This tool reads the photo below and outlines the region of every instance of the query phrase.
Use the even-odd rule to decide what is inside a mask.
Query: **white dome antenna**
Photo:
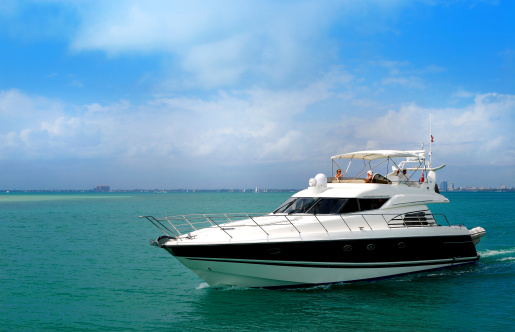
[[[327,187],[327,178],[325,174],[321,173],[320,173],[315,176],[316,184],[317,187]]]

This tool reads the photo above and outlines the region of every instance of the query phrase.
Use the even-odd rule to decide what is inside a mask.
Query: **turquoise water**
[[[159,194],[58,194],[0,193],[0,330],[37,331],[209,331],[225,329],[235,331],[321,331],[325,330],[396,331],[400,330],[435,331],[457,330],[488,331],[515,330],[515,193],[449,193],[450,204],[434,205],[429,208],[435,213],[445,213],[451,223],[464,223],[470,228],[482,225],[488,232],[477,247],[482,257],[478,265],[415,274],[381,281],[290,290],[212,289],[164,250],[150,246],[148,240],[161,235],[160,231],[139,215],[151,214],[157,216],[206,212],[266,212],[272,210],[288,197],[290,193],[181,193]]]

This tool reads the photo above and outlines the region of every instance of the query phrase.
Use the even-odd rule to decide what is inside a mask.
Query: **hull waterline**
[[[347,265],[343,264],[336,264],[317,266],[306,264],[302,266],[291,265],[279,262],[275,265],[268,262],[234,262],[181,258],[176,258],[212,287],[222,287],[233,286],[249,288],[274,288],[307,287],[317,285],[366,281],[389,278],[418,272],[452,267],[476,263],[479,256],[435,262],[433,261],[396,263],[372,265],[360,264]]]
[[[417,272],[474,263],[479,259],[471,235],[441,236],[411,238],[392,238],[346,239],[330,241],[308,241],[194,246],[170,246],[165,248],[183,264],[194,272],[212,287],[238,286],[236,287],[263,288],[294,287],[380,279]]]

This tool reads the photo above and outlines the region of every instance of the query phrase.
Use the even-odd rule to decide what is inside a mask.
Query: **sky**
[[[111,189],[221,189],[258,188],[278,189],[307,187],[309,179],[320,173],[331,174],[331,155],[370,149],[416,150],[429,145],[431,133],[435,140],[431,145],[433,166],[448,165],[437,173],[437,181],[446,180],[458,186],[515,187],[515,2],[507,0],[454,0],[270,1],[266,0],[182,1],[115,1],[1,0],[0,5],[0,190],[91,189],[98,185],[110,185]]]

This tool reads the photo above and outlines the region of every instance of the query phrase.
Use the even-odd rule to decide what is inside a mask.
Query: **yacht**
[[[307,287],[315,285],[375,280],[417,272],[476,263],[480,259],[475,246],[486,232],[479,226],[470,230],[462,224],[453,224],[442,214],[432,214],[427,204],[449,203],[448,199],[440,194],[436,181],[436,172],[446,166],[432,167],[425,157],[425,151],[374,150],[355,152],[332,156],[332,175],[319,174],[309,180],[307,188],[296,193],[270,213],[238,213],[179,215],[160,218],[142,215],[164,233],[150,243],[167,251],[212,287],[239,287],[262,288]]]

